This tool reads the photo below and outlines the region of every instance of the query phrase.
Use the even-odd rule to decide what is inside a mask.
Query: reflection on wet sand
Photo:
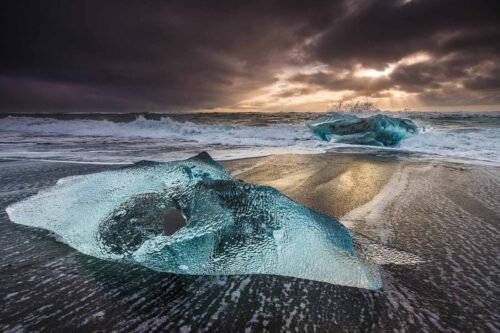
[[[237,177],[251,183],[273,186],[294,200],[310,208],[331,216],[339,217],[353,209],[371,200],[383,187],[389,180],[394,172],[398,169],[398,161],[392,158],[372,156],[357,157],[353,155],[341,154],[323,154],[321,155],[298,155],[274,156],[252,159],[221,162],[225,168],[233,172],[237,173]],[[253,168],[249,167],[248,163],[256,165]]]

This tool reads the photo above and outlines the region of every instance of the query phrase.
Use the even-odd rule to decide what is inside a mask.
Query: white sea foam
[[[500,162],[499,154],[500,140],[500,128],[494,128],[461,127],[455,128],[431,128],[426,128],[426,131],[402,141],[400,148],[412,152],[440,155],[448,157],[487,161],[496,162]]]

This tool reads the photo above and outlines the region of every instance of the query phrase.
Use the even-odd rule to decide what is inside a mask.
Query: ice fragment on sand
[[[83,253],[104,259],[141,264],[154,270],[182,274],[218,275],[233,274],[268,274],[290,276],[342,285],[373,289],[381,288],[381,282],[377,268],[361,260],[356,254],[350,234],[345,227],[336,220],[299,205],[273,188],[248,184],[234,179],[205,152],[188,160],[164,163],[141,162],[129,167],[87,175],[67,178],[52,187],[7,208],[10,219],[16,223],[47,229],[61,236],[66,243]],[[187,224],[169,236],[163,225],[174,215],[166,210],[180,209]]]

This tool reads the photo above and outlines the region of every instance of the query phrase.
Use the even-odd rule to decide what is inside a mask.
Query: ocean
[[[476,113],[399,112],[386,114],[411,119],[419,126],[419,134],[403,140],[397,148],[383,148],[339,143],[334,139],[329,142],[320,141],[306,128],[305,123],[319,117],[322,113],[196,113],[160,114],[156,113],[134,114],[42,114],[11,115],[0,118],[0,158],[29,159],[52,161],[115,164],[127,164],[142,160],[168,161],[186,158],[201,151],[208,151],[215,159],[222,160],[291,153],[314,154],[326,152],[392,153],[421,158],[456,160],[466,163],[500,163],[499,149],[500,137],[500,112]]]

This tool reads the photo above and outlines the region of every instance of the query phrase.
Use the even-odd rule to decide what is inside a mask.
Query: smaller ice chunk
[[[307,123],[308,128],[318,137],[324,141],[330,141],[333,136],[338,136],[335,141],[345,143],[378,146],[392,146],[396,145],[403,139],[409,135],[418,133],[418,128],[410,119],[396,118],[380,114],[364,118],[349,114],[337,113],[332,113],[328,115]]]

